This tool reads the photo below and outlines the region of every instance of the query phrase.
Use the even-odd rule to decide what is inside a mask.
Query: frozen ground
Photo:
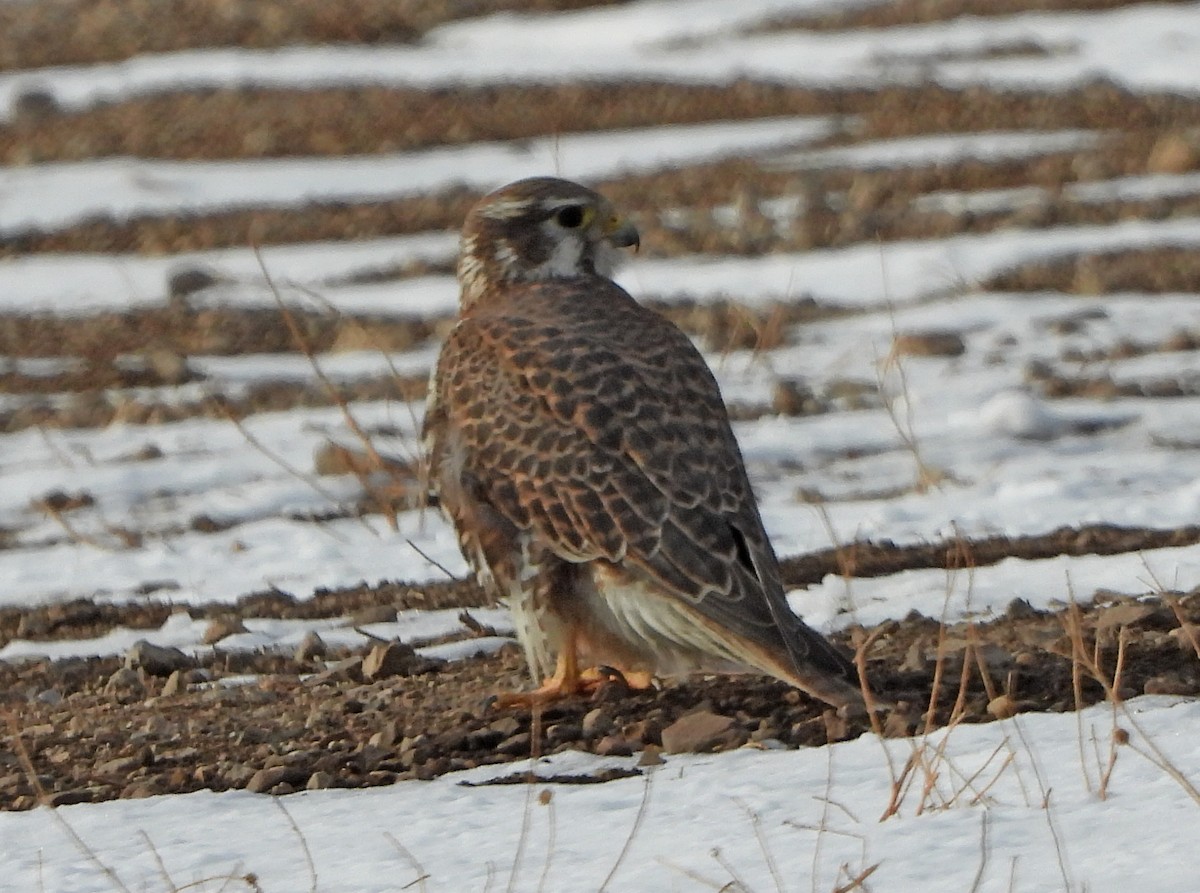
[[[362,891],[515,889],[564,891],[733,889],[737,890],[843,890],[858,877],[869,890],[992,890],[1049,891],[1190,890],[1195,868],[1183,850],[1200,830],[1197,791],[1175,781],[1163,765],[1193,778],[1200,772],[1200,752],[1190,731],[1200,719],[1200,704],[1144,697],[1115,721],[1131,738],[1119,751],[1104,798],[1098,793],[1115,719],[1105,706],[1080,715],[1032,716],[910,740],[882,742],[869,737],[810,751],[743,750],[719,755],[672,757],[639,777],[588,785],[538,783],[489,787],[464,787],[529,769],[537,777],[590,774],[635,762],[572,754],[521,765],[366,791],[318,791],[277,799],[242,792],[206,793],[0,815],[5,868],[16,889],[86,893],[119,889],[246,890],[239,878],[252,873],[261,889]],[[891,765],[897,774],[916,751],[929,761],[930,776],[918,770],[889,819]]]
[[[263,891],[520,890],[1192,890],[1195,872],[1187,846],[1200,832],[1198,709],[1193,700],[1139,697],[1126,714],[1036,715],[884,744],[872,737],[807,751],[744,750],[712,756],[674,756],[642,776],[589,785],[462,786],[526,768],[481,770],[376,790],[307,792],[279,800],[243,792],[201,793],[0,814],[0,889],[62,891],[253,889],[238,877],[252,872]],[[1200,331],[1200,295],[1189,293],[994,292],[979,285],[1005,270],[1059,256],[1200,246],[1200,216],[1009,230],[760,256],[635,259],[620,279],[635,294],[673,304],[731,299],[754,311],[806,296],[841,313],[794,327],[778,348],[705,348],[730,403],[769,407],[779,381],[799,377],[837,410],[803,417],[755,413],[736,426],[777,552],[786,556],[865,539],[912,543],[1100,524],[1172,528],[1200,520],[1200,350],[1161,347],[1180,331]],[[74,108],[149,92],[234,84],[413,84],[632,77],[721,82],[751,74],[817,85],[939,82],[1063,90],[1100,76],[1131,90],[1200,90],[1200,4],[1143,4],[1102,12],[1022,14],[880,30],[750,33],[762,20],[809,4],[644,1],[569,14],[495,17],[446,25],[417,46],[194,51],[89,67],[0,74],[0,109],[33,84]],[[337,408],[258,413],[243,424],[270,456],[222,418],[60,430],[34,427],[0,435],[0,607],[137,600],[152,581],[171,581],[179,605],[226,603],[270,587],[298,595],[385,579],[422,582],[465,571],[450,529],[433,513],[313,522],[359,495],[356,479],[296,477],[326,441],[350,442]],[[239,204],[301,208],[307,201],[403,195],[462,183],[468,165],[478,188],[548,168],[583,179],[752,154],[778,169],[897,169],[962,161],[1028,160],[1102,139],[1086,132],[950,134],[829,149],[803,148],[848,122],[790,119],[578,135],[368,158],[186,164],[120,159],[5,170],[0,186],[0,232],[71,226],[92,214],[180,214]],[[956,576],[924,569],[850,583],[837,578],[791,595],[795,609],[824,631],[921,612],[934,617],[995,617],[1016,597],[1043,608],[1104,589],[1136,596],[1200,584],[1200,545],[1117,555],[1007,561]],[[211,269],[221,281],[197,302],[245,309],[274,305],[248,248],[169,256],[31,255],[0,261],[0,309],[87,319],[99,311],[164,308],[168,271],[184,265]],[[412,260],[448,263],[454,235],[438,232],[370,241],[265,247],[262,256],[289,302],[311,307],[310,287],[343,312],[444,319],[454,311],[455,283],[444,274],[348,285],[345,277]],[[309,362],[293,354],[189,355],[202,380],[154,394],[167,401],[238,393],[258,382],[309,378]],[[96,640],[8,641],[0,659],[120,653],[136,637],[202,652],[204,624],[177,613],[156,631],[114,629]],[[1080,203],[1196,195],[1196,173],[1159,173],[1071,185],[1061,194]],[[339,351],[319,358],[333,381],[426,372],[435,352],[429,344],[406,352]],[[343,645],[363,637],[325,621],[264,621],[222,643],[223,649],[290,649],[309,629]],[[1041,186],[924,195],[924,208],[1015,209],[1047,199]],[[399,455],[412,447],[420,406],[360,400],[350,407],[363,426],[387,430]],[[366,631],[423,645],[458,628],[457,612],[414,614]],[[1028,370],[1040,364],[1064,379],[1102,375],[1118,392],[1049,401],[1031,385]],[[892,355],[897,333],[956,333],[961,355]],[[589,775],[634,761],[565,754],[537,763],[537,775]],[[936,775],[918,771],[895,816],[880,822],[900,767],[920,747]],[[50,492],[88,493],[93,501],[63,521],[36,506]],[[1104,797],[1099,794],[1115,722],[1129,734]],[[0,357],[0,371],[51,375],[59,367]],[[3,393],[0,409],[67,398]],[[1175,382],[1182,395],[1165,401],[1141,385]],[[214,533],[179,526],[199,515],[220,522]],[[993,50],[1032,44],[1048,54],[993,55]],[[478,619],[507,634],[503,613],[479,611]],[[857,386],[879,399],[837,404]],[[132,548],[112,538],[116,524],[139,538]],[[462,656],[453,643],[427,646],[442,657]]]

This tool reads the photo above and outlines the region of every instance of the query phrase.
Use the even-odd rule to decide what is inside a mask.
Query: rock
[[[145,686],[139,674],[134,670],[127,667],[122,667],[115,671],[106,682],[104,690],[106,694],[129,697],[142,697],[145,693]]]
[[[662,730],[662,747],[668,753],[696,753],[710,751],[728,740],[728,734],[733,728],[733,718],[706,711],[698,711],[687,715]]]
[[[893,349],[897,354],[915,356],[957,357],[965,353],[965,344],[961,335],[957,332],[932,330],[930,331],[898,334],[895,338]]]
[[[100,775],[125,775],[144,764],[139,756],[125,756],[111,759],[97,765],[94,771]]]
[[[394,622],[397,617],[397,611],[394,607],[383,605],[378,605],[361,609],[350,615],[345,625],[355,627],[379,623],[387,623]]]
[[[140,356],[145,367],[161,385],[179,385],[193,380],[196,376],[188,364],[186,356],[172,349],[160,346],[148,349]]]
[[[487,726],[488,729],[499,733],[506,738],[517,733],[520,728],[520,723],[514,716],[505,716],[494,721]]]
[[[650,767],[662,765],[666,762],[661,756],[662,748],[655,745],[647,745],[642,752],[637,762],[638,767]]]
[[[226,783],[231,787],[238,788],[246,786],[256,773],[255,769],[243,763],[234,763],[221,768],[221,775]]]
[[[833,709],[825,709],[822,714],[822,719],[825,729],[827,742],[845,740],[849,735],[849,725],[846,718]],[[796,724],[792,730],[794,737],[800,730],[801,724]]]
[[[1171,638],[1175,640],[1180,648],[1185,651],[1191,651],[1200,650],[1200,624],[1186,623],[1184,626],[1173,629],[1168,634]]]
[[[494,749],[496,753],[513,756],[518,755],[529,755],[531,746],[531,736],[529,732],[520,732],[509,737],[501,741]]]
[[[52,706],[55,706],[63,700],[62,694],[54,689],[47,689],[38,693],[35,697],[36,701]]]
[[[159,795],[163,792],[157,783],[152,779],[132,783],[123,788],[119,794],[120,799],[140,799]]]
[[[321,790],[333,787],[335,779],[330,773],[322,771],[317,771],[310,776],[305,786],[306,790]]]
[[[1132,602],[1113,606],[1105,609],[1099,613],[1096,623],[1096,630],[1107,630],[1136,624],[1156,614],[1158,609],[1152,605]]]
[[[1172,672],[1155,676],[1145,682],[1143,690],[1146,695],[1193,695],[1196,691],[1197,687],[1194,681],[1186,679],[1180,674]]]
[[[362,662],[362,675],[365,680],[372,681],[393,676],[407,676],[425,672],[438,663],[422,657],[409,645],[399,642],[388,642],[373,646]]]
[[[138,640],[125,653],[125,667],[132,670],[140,669],[149,675],[168,677],[177,670],[189,669],[195,665],[194,660],[178,648],[155,645],[145,640]]]
[[[357,760],[363,771],[368,773],[377,769],[382,762],[393,756],[391,748],[383,748],[368,743],[361,748],[356,755]]]
[[[254,773],[246,784],[246,790],[256,793],[264,793],[270,790],[285,780],[291,772],[287,766],[277,766],[258,770]]]
[[[214,272],[198,267],[176,267],[167,274],[167,286],[168,294],[171,299],[181,299],[217,284],[220,280]]]
[[[784,416],[792,416],[813,415],[824,411],[826,407],[821,403],[808,385],[799,379],[785,378],[776,382],[772,391],[772,409],[777,413]]]
[[[203,645],[211,645],[231,635],[246,632],[246,628],[240,617],[233,615],[224,615],[213,619],[206,628],[202,638]]]
[[[299,663],[307,663],[315,658],[323,657],[327,651],[325,643],[315,631],[309,631],[298,645],[294,653],[294,659]]]
[[[915,727],[915,719],[910,703],[901,701],[888,713],[883,726],[883,736],[887,738],[901,738],[911,736]]]
[[[11,101],[11,112],[14,118],[25,121],[39,121],[61,113],[62,108],[57,97],[50,87],[39,84],[30,84],[18,88]]]
[[[183,691],[186,687],[183,681],[183,671],[179,670],[174,670],[168,677],[162,688],[161,696],[168,697],[177,695]]]
[[[1011,620],[1016,620],[1029,619],[1038,616],[1039,612],[1025,599],[1017,597],[1011,600],[1005,610],[1005,616]]]
[[[377,748],[392,748],[397,739],[397,732],[395,722],[386,722],[379,731],[375,732],[369,739],[368,744]]]
[[[581,726],[573,722],[566,721],[549,725],[546,729],[545,736],[547,741],[552,745],[561,743],[578,741],[583,734]]]
[[[609,711],[602,707],[597,707],[588,712],[582,720],[582,734],[588,737],[597,737],[608,733],[613,727],[613,719]]]
[[[606,735],[597,744],[595,750],[596,754],[602,756],[630,756],[634,751],[633,745],[624,737],[617,735]]]
[[[988,714],[998,719],[1007,719],[1017,714],[1018,710],[1016,702],[1007,694],[1002,694],[989,701],[986,708]]]
[[[1146,172],[1152,174],[1180,174],[1192,170],[1200,160],[1200,152],[1188,135],[1178,132],[1168,132],[1157,140],[1149,153],[1146,164]]]
[[[343,682],[360,682],[363,678],[362,670],[363,658],[353,657],[333,663],[321,671],[308,678],[307,684],[315,686],[322,685],[336,685]]]
[[[51,628],[51,624],[45,612],[35,611],[21,615],[16,631],[16,637],[26,639],[40,637],[49,632]]]
[[[55,807],[92,802],[95,798],[93,792],[87,789],[74,789],[50,794],[44,801],[47,806]]]

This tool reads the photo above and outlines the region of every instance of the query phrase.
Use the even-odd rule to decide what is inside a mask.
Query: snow
[[[534,784],[467,787],[504,774],[589,775],[606,768],[632,768],[635,759],[600,758],[571,753],[539,761],[447,775],[432,781],[359,791],[315,791],[279,799],[239,792],[193,794],[0,814],[0,852],[14,889],[83,893],[115,889],[93,860],[112,870],[126,889],[240,890],[239,876],[252,872],[263,890],[336,890],[348,893],[381,893],[406,886],[430,890],[549,889],[558,891],[715,889],[738,879],[746,890],[831,890],[874,866],[869,889],[913,890],[1018,889],[1023,891],[1192,889],[1195,873],[1180,844],[1200,834],[1200,804],[1163,768],[1153,763],[1158,753],[1186,778],[1200,775],[1200,749],[1191,731],[1200,720],[1200,703],[1150,696],[1129,704],[1128,714],[1097,706],[1076,715],[1031,715],[981,726],[965,726],[910,740],[857,740],[805,751],[744,750],[713,756],[671,756],[643,776],[590,785]],[[892,795],[887,753],[896,773],[918,747],[937,775],[927,797],[921,770],[900,799],[898,813],[880,822]],[[1128,733],[1103,799],[1097,782],[1115,725]]]
[[[560,168],[580,179],[593,179],[625,173],[647,172],[676,165],[803,144],[831,134],[835,122],[821,118],[769,119],[612,131],[601,134],[563,134],[547,138],[440,148],[390,155],[219,162],[184,162],[122,158],[28,166],[9,170],[0,194],[0,235],[62,227],[102,214],[121,220],[140,214],[191,213],[243,207],[294,207],[316,202],[381,200],[463,185],[487,191],[510,181]]]
[[[243,86],[303,87],[366,84],[437,86],[528,81],[656,79],[723,84],[738,78],[780,80],[815,87],[841,87],[936,81],[955,86],[1035,87],[1060,90],[1103,79],[1132,90],[1196,93],[1200,88],[1200,69],[1194,63],[1194,48],[1200,41],[1200,6],[1195,3],[1149,3],[1099,12],[1032,13],[1008,16],[968,17],[917,26],[832,32],[787,31],[755,33],[753,26],[816,4],[768,0],[731,4],[710,0],[682,15],[673,0],[642,0],[616,8],[589,9],[550,17],[501,15],[454,23],[434,30],[418,45],[288,47],[268,50],[197,50],[135,58],[105,65],[57,68],[0,74],[0,110],[11,109],[16,98],[30,88],[50,92],[64,107],[75,108],[169,90]],[[1017,46],[1034,46],[1044,52],[1022,55],[990,55]]]
[[[1200,805],[1179,778],[1200,779],[1197,702],[1142,696],[1120,711],[1101,706],[1076,715],[1034,715],[902,741],[858,740],[809,751],[744,750],[716,756],[673,756],[647,776],[591,785],[462,786],[506,773],[586,774],[633,763],[576,754],[374,790],[308,792],[279,800],[234,791],[0,813],[0,861],[11,889],[93,892],[121,889],[95,865],[108,865],[128,889],[241,889],[229,873],[255,872],[263,890],[478,890],[717,889],[739,877],[747,890],[830,890],[874,866],[873,890],[1192,890],[1195,872],[1179,845],[1200,833]],[[759,257],[637,258],[619,278],[637,296],[670,302],[734,300],[755,311],[805,295],[843,314],[797,326],[779,349],[752,352],[702,345],[730,403],[764,406],[781,377],[799,377],[836,410],[806,417],[767,416],[735,426],[777,552],[786,556],[872,537],[909,545],[958,536],[1031,535],[1085,523],[1181,527],[1200,518],[1200,397],[1044,400],[1028,387],[1030,366],[1133,383],[1160,378],[1194,383],[1200,357],[1189,349],[1106,360],[1124,340],[1149,345],[1200,327],[1197,294],[990,294],[979,284],[1017,264],[1119,250],[1200,247],[1200,217],[1022,231],[1018,229]],[[242,423],[267,454],[228,421],[213,420],[0,434],[0,607],[157,598],[180,608],[157,630],[116,629],[94,640],[7,643],[0,659],[119,653],[140,637],[203,654],[204,622],[189,619],[187,606],[222,604],[272,586],[306,599],[317,589],[391,580],[427,581],[466,571],[452,532],[436,513],[400,512],[395,530],[377,518],[313,521],[356,500],[357,480],[311,476],[313,453],[330,441],[352,443],[338,409],[255,414]],[[643,0],[553,16],[491,16],[442,26],[419,45],[189,51],[95,66],[0,74],[0,115],[19,92],[37,85],[72,109],[158,91],[233,85],[441,84],[651,78],[714,83],[755,76],[814,86],[922,83],[1064,90],[1101,77],[1128,90],[1200,91],[1200,3],[1143,4],[1099,12],[1031,13],[881,30],[760,32],[761,22],[824,3],[704,0]],[[841,146],[812,145],[853,130],[854,121],[791,118],[580,134],[359,158],[175,164],[129,158],[5,169],[0,185],[0,233],[67,226],[89,215],[183,214],[212,209],[398,196],[554,171],[585,180],[747,154],[796,172],[831,166],[866,169],[1024,158],[1103,144],[1104,135],[1077,131],[946,134]],[[1200,583],[1200,545],[1127,554],[1006,561],[957,574],[922,569],[849,582],[833,576],[789,596],[806,621],[825,631],[907,615],[992,618],[1018,597],[1045,608],[1104,589],[1139,596]],[[254,251],[231,249],[162,257],[41,255],[0,260],[0,310],[86,316],[166,305],[169,273],[192,266],[212,271],[218,284],[188,299],[198,306],[274,307]],[[260,255],[287,302],[319,308],[313,290],[341,312],[448,318],[458,301],[450,275],[364,282],[362,277],[418,260],[449,265],[457,236],[440,232],[358,242],[265,247]],[[364,630],[451,660],[498,647],[512,631],[504,612],[472,610],[497,636],[467,636],[456,612],[408,612]],[[312,368],[293,355],[188,356],[202,383],[142,393],[169,401],[231,393],[265,381],[312,381]],[[1059,197],[1072,202],[1142,201],[1200,193],[1196,174],[1145,175],[1067,185]],[[343,646],[364,642],[363,634],[330,621],[250,620],[222,649],[291,649],[309,630]],[[342,352],[318,357],[332,381],[426,373],[437,348],[431,343],[403,353]],[[918,210],[1001,211],[1060,198],[1032,187],[920,196]],[[398,457],[413,451],[422,409],[399,402],[354,403],[349,408],[367,430],[385,430]],[[946,743],[938,776],[922,809],[921,776],[894,816],[880,822],[892,790],[888,766]],[[968,347],[962,357],[890,357],[896,333],[952,330]],[[69,512],[70,530],[36,506],[52,491],[87,492],[95,504]],[[1115,722],[1128,733],[1105,800],[1097,788]],[[0,370],[50,377],[65,368],[55,361],[0,357]],[[800,195],[780,195],[770,207],[782,223],[802,209]],[[911,441],[942,482],[921,489]],[[837,396],[880,384],[889,406]],[[201,515],[230,526],[209,534],[188,525]],[[1028,45],[1048,54],[989,56],[990,51]],[[115,525],[140,536],[137,546],[113,535]]]

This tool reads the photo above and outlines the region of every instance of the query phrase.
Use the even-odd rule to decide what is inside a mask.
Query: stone
[[[395,607],[384,605],[377,605],[361,609],[350,615],[345,625],[352,627],[356,627],[379,623],[390,623],[395,621],[397,617],[397,611]]]
[[[988,714],[998,719],[1007,719],[1017,714],[1018,710],[1016,702],[1007,694],[1001,694],[988,702],[986,709]]]
[[[145,686],[139,674],[134,670],[127,667],[122,667],[115,671],[109,678],[105,685],[105,693],[121,696],[131,696],[142,697],[145,693]]]
[[[606,734],[612,729],[614,724],[613,719],[609,711],[602,707],[597,707],[588,712],[582,720],[582,734],[588,737],[598,737]]]
[[[372,681],[397,675],[406,676],[411,674],[415,663],[421,661],[411,646],[398,642],[390,642],[374,645],[362,661],[362,675],[365,680]]]
[[[368,744],[377,748],[392,748],[397,739],[397,732],[395,722],[386,722],[379,730],[370,736]]]
[[[277,766],[258,770],[252,775],[246,785],[246,790],[256,793],[265,793],[284,781],[290,773],[289,768],[284,766]]]
[[[1168,632],[1170,638],[1174,639],[1182,650],[1189,651],[1200,651],[1200,624],[1187,623]]]
[[[805,382],[794,378],[783,378],[776,382],[772,390],[772,409],[777,413],[784,416],[800,416],[817,414],[824,411],[825,407]]]
[[[194,666],[195,661],[178,648],[156,645],[145,640],[138,640],[125,653],[125,667],[132,670],[142,669],[147,675],[168,677],[177,670],[189,669]]]
[[[100,775],[124,775],[140,767],[144,763],[139,756],[125,756],[111,759],[99,764],[95,768],[95,772]]]
[[[633,745],[624,737],[617,735],[606,735],[597,744],[595,750],[596,754],[602,756],[630,756],[634,751]]]
[[[196,375],[189,366],[186,356],[170,348],[158,346],[147,350],[141,356],[142,361],[157,382],[164,385],[179,385],[192,380]]]
[[[323,771],[317,771],[310,776],[305,786],[306,790],[323,790],[333,787],[335,780],[334,776],[327,772]]]
[[[1200,160],[1200,150],[1186,133],[1168,132],[1157,140],[1149,153],[1146,164],[1146,172],[1152,174],[1180,174],[1192,171]]]
[[[240,617],[233,615],[223,615],[213,619],[206,628],[202,638],[203,645],[212,645],[231,635],[246,632],[246,628]]]
[[[1132,602],[1128,602],[1110,607],[1100,611],[1096,621],[1096,630],[1109,630],[1120,627],[1134,625],[1155,615],[1159,609],[1151,605]]]
[[[651,744],[644,748],[637,761],[638,767],[652,767],[662,765],[666,762],[661,756],[662,748]]]
[[[1197,686],[1193,680],[1186,679],[1179,673],[1172,672],[1158,675],[1146,680],[1143,690],[1146,695],[1191,695],[1196,693]]]
[[[494,748],[496,753],[513,756],[518,755],[529,755],[531,746],[531,736],[529,732],[519,732],[502,741]]]
[[[696,753],[710,751],[727,740],[728,734],[733,728],[733,718],[706,711],[697,711],[680,718],[662,731],[662,747],[668,753]]]
[[[93,802],[95,798],[93,792],[88,789],[75,789],[65,791],[57,792],[50,795],[45,799],[45,805],[56,807],[76,804]]]
[[[174,670],[168,677],[162,688],[161,696],[172,696],[182,693],[186,688],[186,683],[184,682],[182,670]]]
[[[327,648],[322,638],[314,631],[309,631],[298,645],[294,653],[294,659],[299,663],[307,663],[326,654]]]
[[[956,357],[964,354],[966,347],[962,337],[958,332],[932,330],[921,332],[901,333],[895,337],[893,349],[897,354],[913,356]]]
[[[217,275],[212,271],[197,267],[177,267],[169,271],[167,278],[167,288],[169,297],[173,299],[180,299],[213,286],[220,281]]]
[[[307,684],[315,686],[324,685],[335,685],[345,682],[357,682],[363,680],[362,666],[363,658],[353,657],[335,662],[306,680]]]

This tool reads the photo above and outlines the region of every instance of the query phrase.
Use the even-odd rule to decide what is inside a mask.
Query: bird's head
[[[509,283],[545,279],[611,275],[619,259],[619,248],[639,246],[637,229],[619,216],[607,199],[590,189],[566,180],[545,177],[520,180],[484,196],[469,212],[462,230],[458,271],[464,309],[493,287]]]

